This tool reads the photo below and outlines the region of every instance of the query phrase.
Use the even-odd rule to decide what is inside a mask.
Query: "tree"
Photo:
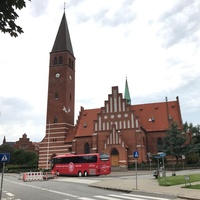
[[[177,123],[173,121],[171,124],[169,129],[168,129],[164,138],[163,150],[166,154],[170,156],[174,156],[176,159],[176,163],[178,163],[179,158],[183,157],[181,156],[187,154],[188,154],[193,151],[192,145],[191,145],[189,140],[188,139],[187,134],[186,134],[181,130],[178,129],[178,125]]]
[[[20,10],[26,6],[25,0],[1,0],[0,3],[0,30],[4,33],[8,33],[12,36],[17,37],[19,32],[19,34],[23,33],[23,31],[21,27],[17,25],[16,26],[15,20],[19,17],[15,10],[15,9],[19,9]]]
[[[189,123],[185,122],[183,126],[184,131],[189,133],[191,135],[193,144],[196,148],[197,149],[196,153],[197,151],[200,155],[200,126],[198,123],[195,127],[192,123],[187,124]]]
[[[18,150],[14,150],[13,156],[14,162],[14,164],[22,165],[26,165],[31,166],[37,165],[38,161],[38,155],[36,153],[28,151],[26,151],[22,149],[16,149]]]

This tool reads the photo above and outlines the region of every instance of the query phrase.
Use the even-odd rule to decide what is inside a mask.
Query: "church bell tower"
[[[70,146],[65,144],[65,139],[70,129],[74,127],[75,93],[75,59],[72,46],[65,13],[64,13],[60,24],[54,44],[51,52],[50,53],[49,71],[48,94],[47,104],[46,127],[46,134],[44,138],[40,144],[39,153],[39,168],[49,168],[49,160],[53,155],[66,154]]]

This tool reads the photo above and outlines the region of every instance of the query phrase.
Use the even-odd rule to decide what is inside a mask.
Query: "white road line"
[[[65,182],[71,182],[78,183],[87,184],[91,184],[99,181],[97,180],[92,179],[88,179],[74,178],[63,178],[59,179],[54,179],[54,181]]]
[[[26,186],[24,187],[29,187],[34,188],[40,190],[42,190],[48,192],[57,194],[61,195],[75,198],[79,198],[81,196],[74,195],[69,193],[61,192],[55,190],[49,189],[42,187],[35,186],[26,184],[25,183],[21,183],[13,181],[7,179],[3,179],[6,181],[11,182],[16,184]]]
[[[165,198],[159,197],[154,197],[141,195],[129,194],[122,194],[126,196],[137,197],[149,199],[158,200],[170,200]]]
[[[117,200],[116,197],[114,198],[106,196],[104,196],[98,195],[93,197],[103,199],[110,200]]]
[[[82,197],[77,199],[84,200],[96,200],[94,199],[93,199],[85,197]]]
[[[16,196],[14,194],[7,192],[9,193],[5,193],[10,197]]]

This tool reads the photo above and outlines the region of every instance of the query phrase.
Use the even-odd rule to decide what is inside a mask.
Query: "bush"
[[[195,164],[199,162],[199,154],[197,153],[194,153],[190,154],[186,156],[186,160],[185,160],[187,164]]]

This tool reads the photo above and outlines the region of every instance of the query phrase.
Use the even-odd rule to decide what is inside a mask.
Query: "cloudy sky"
[[[126,76],[128,81],[132,104],[137,104],[157,102],[164,102],[167,96],[169,101],[174,100],[179,96],[183,121],[195,124],[200,124],[200,6],[200,0],[83,0],[67,0],[65,12],[67,17],[74,53],[76,58],[76,121],[81,105],[86,109],[103,107],[112,86],[118,86],[120,92],[124,93]],[[27,7],[21,11],[18,11],[19,17],[17,24],[23,27],[24,33],[17,38],[12,38],[7,34],[0,33],[0,145],[5,135],[7,141],[17,141],[25,132],[30,140],[38,142],[42,140],[45,134],[47,96],[49,61],[49,53],[52,48],[64,10],[64,0],[33,0],[27,3]]]

